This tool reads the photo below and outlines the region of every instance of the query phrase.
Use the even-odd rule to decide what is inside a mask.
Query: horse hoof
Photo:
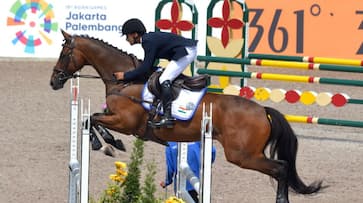
[[[101,151],[103,151],[105,155],[113,157],[117,156],[116,155],[115,151],[112,146],[108,145],[103,147],[102,147]]]
[[[126,149],[123,143],[120,139],[116,139],[118,140],[115,140],[114,146],[119,150],[126,152]]]
[[[91,140],[90,138],[92,150],[99,150],[102,146],[102,144],[97,137],[98,136],[92,135],[91,136]]]
[[[286,198],[278,198],[276,201],[276,203],[289,203],[289,200]]]

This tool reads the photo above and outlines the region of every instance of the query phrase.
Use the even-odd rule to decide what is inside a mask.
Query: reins
[[[96,79],[101,79],[105,81],[106,82],[118,83],[119,82],[115,79],[106,79],[99,76],[91,75],[74,74],[71,75],[67,74],[62,74],[65,76],[58,78],[61,80],[67,80],[73,78],[79,78]]]
[[[106,82],[110,82],[117,83],[117,80],[115,79],[107,79],[100,77],[102,76],[90,75],[74,74],[70,77],[75,78],[80,78],[95,79],[101,79],[105,81]]]

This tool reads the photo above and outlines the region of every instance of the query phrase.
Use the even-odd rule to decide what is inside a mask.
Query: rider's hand
[[[166,186],[164,181],[162,181],[161,183],[160,181],[160,186],[163,188],[167,187]]]
[[[116,80],[123,80],[124,78],[124,72],[117,72],[113,73],[113,75],[114,76]]]
[[[116,72],[112,74],[113,76],[113,81],[114,79],[116,83],[121,82],[123,81],[124,77],[124,72]]]

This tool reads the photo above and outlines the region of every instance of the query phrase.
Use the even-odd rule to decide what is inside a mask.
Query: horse
[[[199,103],[213,103],[212,113],[213,139],[221,143],[227,161],[244,169],[254,170],[269,176],[277,182],[276,203],[289,203],[289,189],[296,193],[306,195],[317,194],[323,189],[322,180],[318,180],[306,185],[297,173],[296,162],[298,143],[297,137],[289,123],[279,111],[271,107],[263,106],[251,100],[237,96],[211,93],[207,91]],[[114,78],[113,73],[119,71],[126,71],[134,69],[142,62],[134,55],[121,50],[99,39],[85,35],[72,35],[62,30],[64,41],[59,58],[54,67],[50,80],[51,87],[55,90],[61,89],[69,78],[77,77],[76,73],[86,65],[92,66],[104,82],[106,93],[107,113],[94,113],[91,117],[91,125],[106,128],[127,135],[131,135],[143,139],[147,131],[148,111],[141,105],[142,101],[141,93],[145,84],[136,82],[118,83]],[[191,119],[186,121],[176,121],[174,128],[156,128],[151,130],[156,139],[149,139],[154,142],[163,141],[188,142],[200,140],[201,121],[203,112],[200,104]],[[265,149],[269,147],[269,157],[265,153]],[[206,112],[210,111],[208,105],[206,105]]]

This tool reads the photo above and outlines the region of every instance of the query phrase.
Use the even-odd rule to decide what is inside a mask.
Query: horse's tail
[[[288,185],[292,188],[294,192],[302,194],[310,194],[319,192],[322,188],[322,181],[316,181],[309,185],[306,185],[297,174],[296,165],[296,158],[298,146],[297,138],[293,130],[288,122],[285,118],[280,112],[275,109],[269,107],[265,107],[266,111],[271,123],[271,133],[269,141],[270,145],[270,154],[271,158],[276,158],[279,160],[283,160],[287,162],[288,172]]]

